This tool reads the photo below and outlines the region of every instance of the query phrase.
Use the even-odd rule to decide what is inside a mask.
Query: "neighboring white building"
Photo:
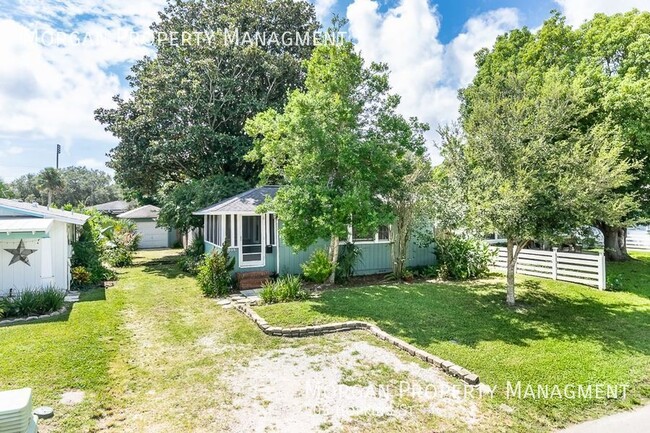
[[[29,288],[34,289],[51,286],[64,290],[70,290],[70,260],[72,253],[71,243],[76,237],[79,226],[83,225],[89,217],[82,214],[49,208],[33,204],[4,199],[0,199],[0,296],[6,296]]]
[[[141,236],[139,243],[139,249],[146,249],[169,248],[176,242],[176,232],[164,228],[158,227],[157,222],[160,211],[160,208],[152,205],[148,205],[117,215],[117,218],[131,220],[137,225],[137,231]]]

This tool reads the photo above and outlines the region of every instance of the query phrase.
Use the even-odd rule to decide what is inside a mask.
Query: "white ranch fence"
[[[602,252],[596,254],[560,252],[555,247],[553,251],[549,251],[525,249],[521,251],[518,257],[514,273],[576,283],[594,287],[604,291],[606,287],[606,273],[605,258]],[[507,269],[507,249],[503,247],[490,247],[497,252],[492,267],[499,271]]]
[[[626,239],[626,244],[628,249],[631,250],[650,251],[650,233],[645,230],[629,230]]]

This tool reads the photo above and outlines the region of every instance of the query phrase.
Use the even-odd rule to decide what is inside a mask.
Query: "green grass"
[[[124,337],[119,328],[119,319],[112,313],[123,306],[123,296],[112,296],[107,301],[103,288],[84,293],[80,301],[69,314],[47,321],[4,328],[0,328],[0,389],[30,387],[34,389],[36,405],[46,405],[55,406],[62,393],[71,390],[81,389],[90,394],[90,398],[82,405],[63,411],[58,421],[64,431],[75,431],[91,421],[92,414],[101,409],[108,401],[101,394],[108,384],[107,373],[111,360],[117,352],[119,343]]]
[[[33,388],[35,404],[53,406],[56,415],[54,419],[41,422],[47,432],[142,431],[190,431],[200,424],[218,426],[212,419],[205,421],[210,411],[221,407],[228,401],[223,385],[216,379],[222,371],[232,367],[233,354],[245,357],[256,351],[263,351],[277,346],[278,340],[268,339],[243,317],[233,312],[227,313],[213,301],[203,298],[194,280],[177,271],[169,252],[145,252],[138,261],[138,266],[122,271],[116,287],[86,292],[68,315],[37,323],[0,328],[0,389]],[[85,402],[77,406],[66,406],[59,403],[63,392],[78,390],[86,392]],[[232,349],[215,355],[197,342],[201,338],[208,338],[217,348],[233,344]]]
[[[55,407],[55,419],[40,422],[46,432],[225,431],[230,427],[233,398],[226,378],[249,360],[284,348],[303,347],[308,356],[341,351],[351,341],[369,341],[393,351],[362,332],[294,340],[267,337],[240,313],[224,310],[201,294],[194,279],[179,272],[174,265],[174,252],[148,252],[140,254],[135,266],[122,271],[116,287],[88,291],[67,315],[49,320],[0,328],[0,389],[33,387],[35,404]],[[542,281],[519,285],[518,292],[522,307],[515,310],[504,307],[504,289],[498,281],[484,281],[471,284],[424,284],[372,287],[326,292],[320,300],[259,308],[261,314],[276,324],[312,324],[356,318],[376,322],[386,330],[479,373],[485,383],[501,385],[507,380],[554,382],[623,382],[632,384],[632,398],[623,404],[647,398],[650,373],[650,254],[641,261],[610,266],[610,272],[620,272],[630,292],[604,293],[580,286]],[[516,401],[499,398],[481,405],[482,421],[473,430],[478,432],[513,431],[547,431],[566,422],[598,416],[622,406],[619,402]],[[353,421],[352,430],[366,432],[466,431],[466,427],[415,410],[413,416],[400,421],[366,418]],[[391,383],[403,379],[403,372],[360,364],[359,370],[342,371],[342,380],[356,385]],[[60,405],[61,393],[78,390],[86,392],[85,401],[77,406]],[[502,401],[517,409],[512,416],[497,408]],[[405,360],[413,359],[404,354],[395,352]]]
[[[608,272],[621,274],[626,292],[603,292],[579,285],[538,279],[519,279],[517,290],[519,306],[513,309],[505,306],[505,290],[502,280],[487,280],[462,284],[426,283],[407,285],[390,285],[328,291],[319,299],[303,302],[257,307],[258,312],[273,325],[294,326],[350,320],[363,320],[373,322],[389,333],[396,335],[430,352],[459,364],[479,374],[483,383],[498,387],[494,405],[505,403],[516,409],[511,420],[514,431],[548,431],[566,424],[596,417],[646,400],[650,395],[650,254],[635,254],[636,262],[609,265]],[[626,400],[566,399],[506,399],[504,390],[508,381],[512,383],[560,385],[575,384],[625,384],[630,386]]]

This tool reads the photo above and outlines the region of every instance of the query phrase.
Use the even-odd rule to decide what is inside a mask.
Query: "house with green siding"
[[[280,231],[282,223],[274,213],[258,213],[257,209],[268,198],[273,198],[280,187],[276,186],[264,186],[241,193],[194,213],[204,217],[203,235],[207,253],[227,242],[230,246],[229,252],[236,260],[235,273],[260,272],[276,273],[280,275],[302,273],[301,264],[309,259],[314,250],[319,248],[328,249],[329,241],[322,240],[312,245],[307,250],[295,252],[289,245],[284,243]],[[383,226],[376,233],[365,235],[358,234],[350,226],[348,239],[341,242],[354,242],[362,251],[362,257],[355,270],[355,275],[368,275],[392,272],[392,261],[391,244],[394,233],[391,226]],[[432,246],[421,247],[411,240],[407,256],[407,266],[411,267],[431,265],[436,261]]]

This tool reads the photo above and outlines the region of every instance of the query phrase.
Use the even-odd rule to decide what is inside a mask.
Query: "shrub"
[[[268,281],[263,284],[260,294],[260,298],[266,303],[288,302],[298,300],[304,300],[310,297],[307,291],[303,289],[300,277],[292,275],[279,277],[276,281]]]
[[[438,263],[438,277],[443,279],[456,280],[465,280],[479,278],[487,275],[489,271],[489,267],[494,255],[487,244],[479,240],[455,235],[447,235],[436,238],[435,243],[435,250]]]
[[[307,262],[300,264],[304,275],[307,280],[320,284],[324,283],[331,274],[333,266],[329,259],[328,253],[324,249],[319,249],[314,251]]]
[[[35,315],[44,315],[59,310],[64,304],[65,292],[54,287],[51,286],[40,289],[26,289],[11,298],[5,298],[0,301],[0,309],[3,317],[19,317]]]
[[[8,300],[5,298],[0,298],[0,318],[6,317],[10,315],[8,313],[11,307]]]
[[[205,245],[202,238],[195,238],[179,256],[178,263],[179,268],[183,271],[191,274],[196,275],[198,271],[198,267],[205,257]]]
[[[275,281],[268,280],[263,283],[261,292],[260,293],[260,297],[263,301],[263,302],[267,304],[271,304],[279,302],[277,292],[276,285]]]
[[[71,283],[73,288],[82,289],[86,287],[91,283],[92,275],[84,266],[78,266],[71,269],[71,273],[72,281]]]
[[[346,243],[341,249],[337,265],[337,271],[336,276],[337,282],[347,282],[354,275],[354,271],[358,263],[362,261],[362,249],[353,243]]]
[[[91,217],[83,226],[78,240],[72,243],[73,253],[71,261],[73,268],[79,267],[83,267],[90,273],[91,277],[89,283],[95,284],[105,280],[108,274],[108,269],[106,269],[102,263],[103,248],[100,230]]]
[[[204,295],[209,297],[222,296],[228,294],[232,288],[233,284],[231,272],[233,271],[235,263],[235,259],[230,257],[228,253],[229,244],[225,243],[221,250],[215,249],[211,254],[207,255],[198,267],[197,281]]]
[[[72,267],[84,267],[91,275],[89,284],[95,284],[114,278],[115,274],[105,266],[104,262],[111,266],[118,267],[130,266],[133,262],[134,252],[137,248],[140,237],[136,232],[136,227],[133,222],[126,220],[119,220],[90,209],[83,210],[91,216],[81,229],[81,233],[78,240],[73,243]]]
[[[132,266],[134,259],[134,253],[137,249],[141,236],[136,233],[136,227],[133,222],[126,220],[110,220],[104,222],[107,226],[103,229],[102,233],[107,239],[103,253],[103,258],[110,266],[117,267],[123,267]]]

